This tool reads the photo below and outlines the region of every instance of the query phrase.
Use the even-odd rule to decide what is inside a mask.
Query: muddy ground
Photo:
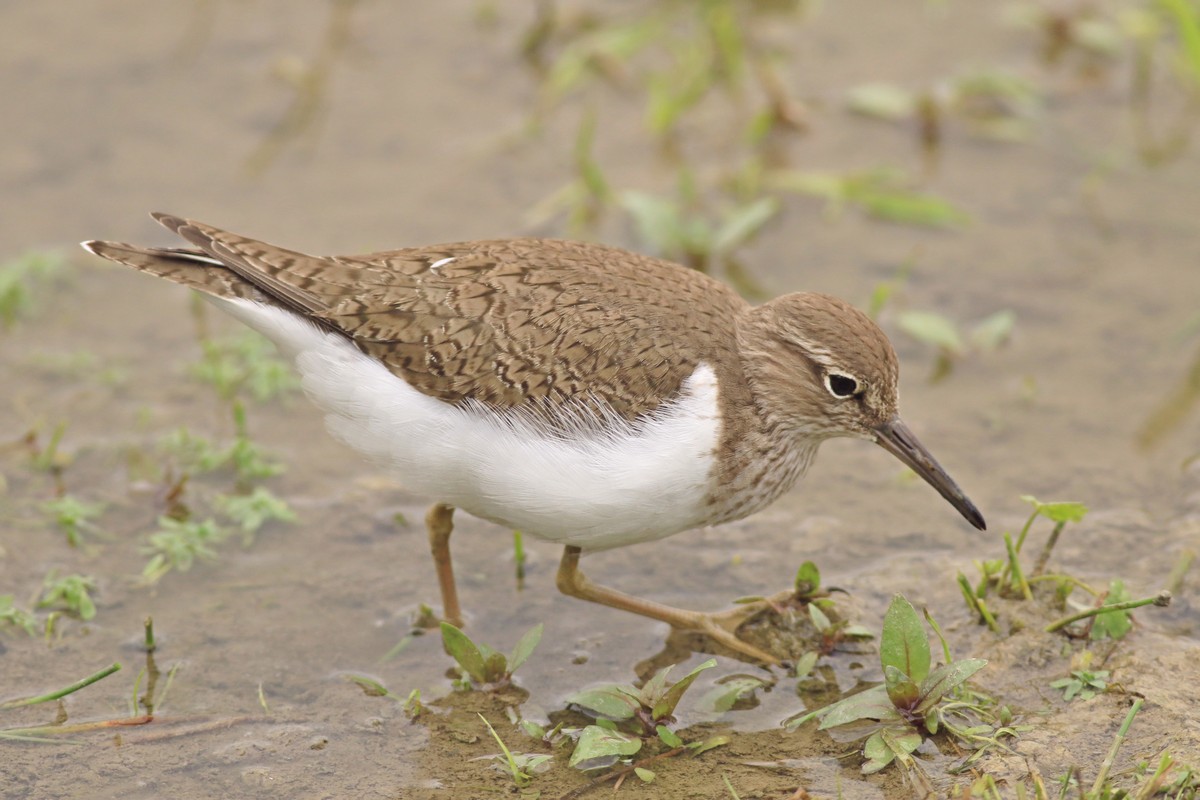
[[[1133,47],[1125,40],[1107,57],[1068,47],[1055,63],[1045,61],[1047,30],[1013,25],[1010,4],[848,1],[742,17],[772,61],[804,130],[778,126],[758,152],[744,144],[744,122],[766,102],[753,78],[740,95],[721,89],[687,114],[671,147],[646,132],[644,67],[601,64],[605,77],[550,103],[544,76],[520,51],[537,21],[534,3],[79,2],[66,14],[54,4],[9,4],[0,10],[0,80],[8,113],[0,137],[0,258],[61,250],[70,262],[57,278],[35,283],[32,305],[0,337],[0,593],[36,615],[37,635],[0,629],[0,700],[54,690],[115,661],[125,668],[65,701],[67,724],[126,719],[141,678],[143,619],[154,617],[157,668],[176,673],[152,723],[76,733],[49,744],[0,740],[0,796],[15,798],[289,797],[468,798],[517,794],[511,778],[477,758],[499,751],[475,712],[482,712],[514,751],[550,752],[509,723],[509,716],[583,724],[564,699],[586,685],[639,680],[669,662],[688,670],[709,657],[659,624],[561,597],[554,588],[557,548],[531,540],[523,587],[515,580],[510,533],[460,514],[453,542],[469,633],[504,649],[539,621],[545,637],[509,692],[455,693],[438,637],[408,637],[415,610],[438,599],[420,520],[427,502],[325,436],[319,415],[298,395],[245,404],[250,437],[288,469],[261,483],[292,506],[298,519],[222,543],[216,559],[145,584],[146,544],[176,473],[159,442],[178,427],[226,443],[235,435],[228,402],[194,375],[204,338],[236,333],[236,324],[197,309],[184,290],[75,254],[74,242],[93,237],[167,244],[145,212],[169,210],[309,252],[360,252],[439,241],[569,232],[562,216],[529,213],[573,178],[572,146],[590,108],[597,122],[594,156],[611,188],[670,195],[684,162],[710,187],[755,151],[771,166],[841,173],[892,165],[968,213],[971,222],[952,231],[886,222],[812,198],[785,194],[780,214],[736,257],[763,291],[825,290],[865,306],[881,282],[900,285],[879,318],[902,356],[904,417],[988,516],[989,532],[978,533],[878,449],[862,442],[832,441],[798,489],[750,520],[588,558],[588,574],[604,583],[687,608],[711,608],[787,586],[804,559],[817,561],[845,613],[877,631],[893,592],[931,609],[957,656],[990,660],[973,684],[1015,710],[1021,736],[958,777],[947,772],[965,756],[937,738],[917,754],[941,797],[991,774],[1006,798],[1039,773],[1049,784],[1077,766],[1089,788],[1133,697],[1145,699],[1113,768],[1120,786],[1137,782],[1130,769],[1165,753],[1200,767],[1200,630],[1193,568],[1168,609],[1143,609],[1124,641],[1090,645],[1115,690],[1069,704],[1051,687],[1089,645],[1039,631],[1057,613],[1043,605],[1003,609],[1000,635],[975,624],[954,578],[1003,553],[1002,531],[1018,531],[1029,511],[1019,495],[1085,502],[1091,513],[1065,530],[1051,566],[1101,588],[1121,577],[1135,598],[1157,593],[1200,538],[1200,416],[1194,408],[1200,298],[1200,157],[1189,143],[1149,150],[1189,126],[1189,100],[1163,49],[1147,117],[1137,116]],[[864,778],[852,746],[810,726],[788,733],[779,724],[815,702],[801,681],[724,657],[698,681],[694,700],[726,676],[751,673],[776,682],[745,707],[714,714],[683,701],[679,732],[688,741],[723,732],[731,741],[702,755],[655,761],[655,783],[624,782],[624,794],[671,798],[904,797],[916,793],[895,768]],[[848,113],[844,100],[854,87],[883,80],[911,88],[941,86],[970,71],[1004,70],[1029,82],[1038,97],[1016,142],[982,137],[950,114],[935,149],[924,153],[915,122],[893,124]],[[936,382],[937,350],[899,329],[904,310],[936,311],[963,327],[1007,309],[1017,320],[1002,347],[966,353]],[[656,12],[690,20],[682,4],[564,4],[543,56],[552,65],[588,14],[601,26]],[[64,615],[43,635],[50,608],[35,608],[47,574],[93,576],[96,616],[87,622]],[[74,548],[42,506],[63,491],[106,509]],[[872,648],[823,657],[819,673],[844,691],[881,676]],[[566,749],[521,794],[555,799],[589,780],[566,765]],[[646,251],[630,220],[613,210],[582,235]],[[369,674],[402,699],[418,688],[428,709],[413,722],[395,699],[367,695],[346,676]],[[183,499],[198,509],[234,481],[222,472],[191,478]],[[0,713],[0,729],[53,723],[53,704]],[[57,470],[36,466],[59,425]],[[1103,20],[1143,6],[1133,2],[1100,5]]]

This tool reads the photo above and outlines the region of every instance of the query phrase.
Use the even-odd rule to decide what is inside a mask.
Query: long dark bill
[[[981,513],[898,416],[876,428],[876,443],[894,455],[931,485],[977,529],[986,530],[986,523]]]

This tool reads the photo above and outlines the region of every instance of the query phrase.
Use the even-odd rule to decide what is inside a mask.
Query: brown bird
[[[561,592],[705,633],[732,650],[769,663],[776,659],[736,637],[737,626],[770,604],[770,600],[715,614],[676,609],[593,584],[578,568],[581,552],[618,547],[743,518],[772,503],[804,474],[822,441],[839,435],[874,441],[912,468],[980,530],[984,518],[897,415],[898,362],[889,340],[870,318],[836,297],[796,292],[753,307],[724,284],[683,266],[601,245],[538,238],[463,242],[353,256],[312,257],[168,214],[152,216],[194,246],[188,249],[151,248],[101,241],[83,243],[92,253],[198,290],[230,314],[273,341],[296,366],[307,394],[322,409],[330,433],[436,500],[426,520],[447,620],[462,624],[448,546],[454,508],[565,546],[556,581]]]

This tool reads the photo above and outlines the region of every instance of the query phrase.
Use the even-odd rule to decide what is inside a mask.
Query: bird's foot
[[[796,593],[792,590],[784,590],[772,596],[749,602],[721,612],[705,613],[697,613],[694,628],[728,649],[770,665],[777,665],[781,662],[779,658],[739,638],[736,633],[741,626],[767,612],[780,610]]]

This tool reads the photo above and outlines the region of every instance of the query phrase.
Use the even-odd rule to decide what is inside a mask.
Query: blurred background
[[[1060,2],[717,0],[644,2],[285,0],[79,0],[0,5],[0,324],[0,699],[50,689],[116,660],[135,666],[73,698],[72,720],[120,716],[140,668],[142,620],[153,615],[181,733],[98,738],[67,766],[58,746],[0,744],[0,778],[11,797],[160,796],[164,791],[374,797],[466,797],[454,787],[511,784],[470,758],[496,750],[481,728],[409,724],[398,703],[364,695],[345,675],[369,673],[399,695],[448,696],[447,660],[436,637],[409,635],[422,604],[438,604],[421,521],[425,502],[331,441],[270,349],[178,288],[87,257],[74,244],[92,238],[172,245],[146,212],[168,211],[309,253],[356,253],[457,240],[532,235],[593,239],[677,260],[727,281],[754,301],[792,290],[830,291],[869,311],[893,338],[902,359],[904,417],[983,510],[993,530],[980,535],[874,446],[833,441],[795,492],[750,520],[595,557],[587,569],[597,581],[684,607],[711,608],[788,585],[802,560],[813,558],[864,619],[877,620],[895,590],[931,607],[964,652],[979,646],[954,576],[1004,551],[997,532],[1020,529],[1029,510],[1020,495],[1081,501],[1092,511],[1055,552],[1067,570],[1103,585],[1118,575],[1138,597],[1172,585],[1176,606],[1147,617],[1146,663],[1171,661],[1197,640],[1197,617],[1186,578],[1200,540],[1200,227],[1200,161],[1194,141],[1200,101],[1200,7],[1191,0]],[[581,685],[644,678],[652,665],[702,661],[655,623],[559,597],[552,586],[557,548],[526,540],[519,571],[511,533],[461,515],[453,543],[471,632],[504,649],[535,622],[547,624],[541,648],[523,671],[523,718],[551,717]],[[695,719],[745,732],[744,747],[798,762],[775,784],[730,762],[746,796],[781,797],[799,784],[867,797],[889,790],[818,758],[805,762],[775,724],[810,704],[786,679],[754,707]],[[1199,760],[1198,732],[1181,724],[1191,699],[1164,694],[1153,735]],[[1033,732],[1047,777],[1108,740],[1061,742]],[[719,774],[700,771],[658,796],[728,797]],[[830,680],[844,690],[876,675],[853,659],[833,663]],[[1018,693],[1027,675],[1014,660],[994,680]],[[1108,716],[1060,725],[1107,732]],[[742,668],[723,660],[713,681]]]

